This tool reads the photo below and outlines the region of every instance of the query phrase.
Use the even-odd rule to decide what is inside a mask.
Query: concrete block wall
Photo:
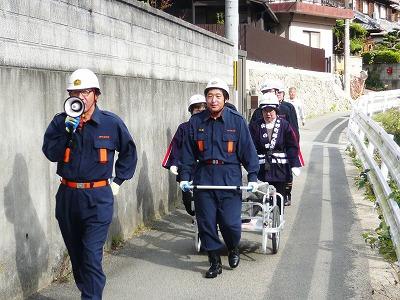
[[[299,98],[303,99],[305,106],[305,113],[308,118],[324,114],[328,112],[337,111],[345,111],[350,109],[351,102],[350,98],[346,96],[340,85],[336,80],[333,74],[329,73],[316,72],[303,70],[251,61],[247,61],[247,85],[249,94],[254,95],[261,95],[259,88],[263,81],[269,79],[281,80],[285,86],[285,98],[289,99],[288,89],[293,86],[297,88],[297,94]]]
[[[0,225],[0,299],[22,299],[51,282],[58,272],[65,253],[65,248],[54,216],[55,204],[54,196],[58,187],[58,179],[55,174],[55,164],[48,162],[41,151],[44,131],[54,115],[62,110],[62,105],[67,95],[65,90],[67,77],[76,68],[89,68],[98,73],[102,92],[99,102],[100,108],[115,112],[124,120],[131,132],[137,145],[139,160],[134,179],[124,183],[115,202],[114,218],[109,234],[108,247],[114,236],[129,237],[139,224],[148,224],[153,218],[168,212],[175,207],[178,197],[176,178],[160,167],[163,155],[179,123],[188,119],[186,101],[193,93],[201,93],[210,78],[217,75],[232,85],[232,44],[224,39],[134,0],[119,1],[103,0],[1,0],[0,8],[0,113],[3,117],[0,148]]]
[[[364,69],[368,70],[368,73],[373,74],[371,73],[377,74],[387,90],[395,89],[399,89],[400,87],[400,65],[399,63],[395,63],[393,64],[380,64],[364,65]],[[391,73],[387,71],[391,69]]]

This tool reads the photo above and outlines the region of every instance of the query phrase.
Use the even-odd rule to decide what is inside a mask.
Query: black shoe
[[[287,200],[284,202],[284,206],[290,206],[291,204],[291,200]]]
[[[229,251],[228,256],[228,258],[229,264],[231,268],[235,268],[239,265],[240,259],[240,255],[238,247],[235,247],[233,250]]]
[[[221,259],[219,255],[216,251],[209,251],[208,255],[209,255],[210,268],[209,269],[206,273],[205,276],[207,278],[213,278],[217,277],[217,275],[222,273],[222,266]]]

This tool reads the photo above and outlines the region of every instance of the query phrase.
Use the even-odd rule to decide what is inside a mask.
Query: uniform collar
[[[220,117],[217,118],[217,120],[220,119],[223,121],[224,121],[226,117],[225,114],[227,113],[227,109],[225,109],[225,105],[222,110],[222,112],[220,116]],[[207,108],[203,121],[207,121],[208,119],[212,118],[211,115],[210,111]]]
[[[95,109],[91,117],[91,120],[98,124],[102,123],[100,121],[100,117],[101,111],[98,107],[96,104]]]

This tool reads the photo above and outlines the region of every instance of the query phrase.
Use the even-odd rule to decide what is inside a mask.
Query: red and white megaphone
[[[85,109],[85,107],[84,103],[80,98],[76,97],[70,97],[66,99],[64,103],[64,110],[67,115],[73,118],[78,117],[82,115]]]

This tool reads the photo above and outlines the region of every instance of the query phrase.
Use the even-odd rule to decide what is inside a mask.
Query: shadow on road
[[[325,273],[326,278],[318,279],[327,283],[327,299],[350,299],[354,293],[350,287],[346,285],[345,277],[352,268],[352,262],[354,255],[351,254],[349,235],[352,225],[356,221],[352,211],[351,195],[346,176],[344,164],[339,148],[331,144],[339,144],[339,137],[347,125],[346,117],[341,117],[330,123],[322,129],[314,140],[314,143],[328,142],[327,146],[321,145],[313,145],[311,150],[308,171],[303,192],[301,196],[300,205],[280,261],[275,272],[266,298],[271,299],[288,299],[309,299],[312,282],[315,275],[318,252],[322,249],[330,253],[330,270]],[[332,222],[332,240],[325,241],[321,240],[322,221],[325,226],[327,221]],[[323,205],[325,209],[330,206],[332,213],[331,220],[322,220],[322,209]],[[329,199],[323,199],[323,186],[329,185]],[[324,159],[329,161],[329,165],[323,165]],[[297,271],[287,272],[293,267]],[[323,182],[327,177],[330,182]],[[320,270],[324,266],[318,266]],[[328,204],[322,201],[328,201]]]
[[[195,253],[193,238],[193,229],[190,223],[190,218],[183,212],[177,210],[166,216],[161,220],[155,222],[150,226],[155,230],[144,234],[129,241],[124,248],[113,255],[120,256],[131,257],[148,261],[154,264],[166,266],[177,269],[188,270],[194,272],[203,272],[208,265],[206,254],[200,263],[190,259],[189,253]]]

